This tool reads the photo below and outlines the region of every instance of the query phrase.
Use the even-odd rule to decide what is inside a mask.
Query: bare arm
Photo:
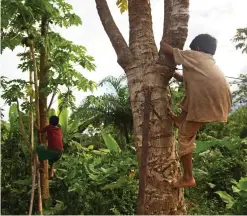
[[[39,128],[36,124],[35,122],[34,125],[34,126],[36,130],[40,133],[43,133],[47,131],[47,126],[42,129]]]
[[[173,74],[173,76],[177,81],[182,82],[183,82],[183,75],[176,72]]]
[[[163,40],[162,40],[160,44],[160,49],[161,51],[166,57],[171,64],[175,64],[174,56],[173,51],[173,50],[172,46],[171,46]]]
[[[162,40],[160,44],[160,48],[162,52],[166,55],[173,56],[173,50],[172,46],[171,46],[163,40]]]

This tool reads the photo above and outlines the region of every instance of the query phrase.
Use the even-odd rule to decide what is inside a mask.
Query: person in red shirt
[[[42,129],[39,129],[36,124],[35,126],[36,128],[39,133],[47,133],[48,145],[47,149],[46,146],[42,145],[42,144],[37,147],[37,152],[39,160],[48,160],[49,162],[50,167],[49,176],[50,179],[53,179],[54,175],[54,163],[60,159],[62,155],[63,151],[62,132],[61,128],[59,126],[59,117],[57,116],[51,116],[49,120],[49,125],[48,125]]]

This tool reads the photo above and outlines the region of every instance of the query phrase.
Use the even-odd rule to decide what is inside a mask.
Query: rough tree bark
[[[44,91],[44,89],[47,85],[47,81],[46,58],[46,45],[45,47],[47,33],[48,29],[48,20],[46,17],[42,17],[41,24],[41,30],[42,44],[40,50],[40,71],[39,76],[40,80],[39,87],[39,102],[40,122],[40,128],[44,128],[48,123],[47,101],[47,95]],[[48,162],[47,160],[45,161],[41,161],[41,167],[43,167],[43,172],[40,172],[40,176],[42,193],[42,199],[46,201],[49,197],[49,191],[48,170]],[[41,136],[41,143],[47,146],[48,145],[46,137],[43,133]]]
[[[152,108],[149,123],[150,130],[149,131],[146,186],[145,187],[144,214],[170,214],[177,215],[186,213],[182,189],[174,189],[172,186],[172,181],[177,179],[180,175],[179,163],[175,148],[175,140],[173,135],[172,124],[171,120],[167,117],[167,108],[170,106],[169,101],[169,96],[168,83],[172,76],[173,71],[172,67],[168,67],[169,62],[159,53],[154,40],[150,2],[149,0],[128,0],[129,24],[130,28],[129,35],[129,46],[128,46],[114,21],[107,4],[106,0],[95,0],[99,16],[103,26],[114,48],[118,58],[118,62],[125,72],[127,77],[130,94],[134,128],[135,142],[139,164],[140,166],[142,147],[142,130],[144,126],[143,119],[144,93],[147,88],[152,88],[151,106]],[[189,15],[189,0],[165,0],[165,9],[163,38],[167,39],[173,45],[182,49],[186,39]]]

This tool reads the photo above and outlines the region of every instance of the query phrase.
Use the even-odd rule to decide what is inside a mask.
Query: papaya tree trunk
[[[33,74],[31,69],[30,68],[29,75],[29,79],[31,87],[31,90],[29,100],[30,104],[29,119],[29,123],[30,143],[31,155],[30,155],[31,160],[31,164],[32,182],[32,186],[30,203],[29,210],[29,215],[32,215],[33,205],[35,189],[36,171],[36,164],[34,160],[33,159],[34,139],[34,135],[33,130],[34,132],[33,117],[33,112],[32,108],[33,102]],[[32,55],[30,51],[30,60],[32,60]],[[30,50],[31,52],[31,47]]]
[[[139,191],[144,191],[144,198],[143,202],[138,202],[138,209],[144,209],[136,213],[149,214],[162,214],[171,215],[185,214],[186,212],[183,193],[183,189],[177,189],[173,188],[172,182],[181,176],[180,168],[175,146],[175,141],[172,122],[168,117],[167,108],[170,107],[169,82],[175,69],[169,65],[168,60],[163,57],[158,50],[155,44],[152,25],[151,6],[149,0],[128,0],[129,26],[130,26],[129,37],[129,46],[128,46],[113,19],[107,4],[106,0],[95,0],[98,13],[103,26],[114,48],[118,58],[118,62],[127,75],[133,119],[134,133],[140,172],[143,172],[143,166],[141,166],[142,146],[143,141],[148,142],[148,151],[147,155],[145,184],[142,184]],[[176,47],[182,49],[186,39],[189,15],[188,9],[189,5],[189,0],[165,0],[165,10],[163,38],[168,38],[171,44]],[[151,100],[150,104],[151,108],[150,114],[150,118],[148,122],[143,122],[144,110],[143,111],[145,96],[144,92],[149,88],[151,91]],[[142,132],[145,124],[149,124],[148,140],[144,140]]]
[[[32,141],[31,145],[32,153],[31,157],[32,169],[32,194],[31,196],[29,214],[31,215],[32,213],[33,203],[35,188],[35,180],[37,180],[38,194],[38,211],[41,215],[43,210],[42,205],[41,186],[40,181],[40,175],[38,165],[37,167],[38,162],[38,158],[37,153],[34,149],[34,142],[33,144],[34,137],[32,133]],[[38,80],[38,76],[37,67],[34,49],[33,43],[31,43],[30,46],[30,58],[33,63],[33,70],[34,76],[32,76],[32,70],[30,70],[30,82],[33,83],[34,81],[35,104],[36,123],[39,128],[40,128],[40,122],[39,101],[39,95]],[[33,112],[32,114],[32,119],[31,117],[31,113],[30,116],[30,130],[33,134]],[[37,136],[38,144],[41,144],[41,137],[39,133],[37,133]],[[30,103],[33,103],[33,99],[30,95]]]
[[[46,58],[46,39],[48,28],[48,20],[46,17],[42,17],[41,24],[41,32],[42,44],[40,50],[40,71],[39,76],[40,80],[39,87],[39,102],[40,122],[40,128],[44,128],[48,123],[47,101],[47,94],[44,90],[47,85],[47,81]],[[42,197],[43,200],[47,200],[49,197],[49,191],[48,170],[48,162],[47,160],[45,161],[41,161],[41,166],[43,170],[40,174]],[[48,145],[46,135],[42,133],[41,138],[41,143],[47,146]]]
[[[38,74],[36,61],[34,49],[33,43],[31,43],[30,46],[30,52],[31,56],[30,57],[33,63],[33,68],[34,78],[33,82],[34,81],[35,100],[35,108],[36,120],[36,124],[40,129],[40,120],[39,103],[39,95],[38,78]],[[38,143],[39,144],[41,144],[41,137],[39,133],[37,133]]]

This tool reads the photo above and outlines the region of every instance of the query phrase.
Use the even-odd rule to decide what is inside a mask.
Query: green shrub
[[[225,191],[231,195],[232,195],[232,182],[235,178],[238,182],[241,177],[247,175],[247,159],[246,155],[247,149],[247,144],[246,140],[234,139],[229,140],[211,140],[202,142],[198,142],[196,151],[194,155],[194,173],[197,183],[197,187],[184,190],[186,199],[190,202],[195,202],[197,206],[190,206],[188,211],[192,214],[231,214],[231,211],[229,209],[225,209],[225,206],[221,199],[214,193],[217,191]]]
[[[232,186],[233,195],[231,195],[224,191],[218,191],[216,192],[226,204],[226,208],[231,210],[231,213],[234,214],[240,214],[244,215],[247,214],[247,177],[243,177],[238,181],[240,182],[232,181],[233,185]]]
[[[134,214],[136,207],[136,201],[138,185],[138,181],[136,177],[137,167],[137,163],[135,153],[130,151],[110,153],[105,149],[98,150],[94,150],[92,145],[86,149],[82,147],[82,148],[72,155],[64,155],[57,166],[55,175],[57,176],[51,184],[51,192],[53,200],[58,200],[64,202],[64,211],[60,214],[88,214],[92,215],[99,214]]]

